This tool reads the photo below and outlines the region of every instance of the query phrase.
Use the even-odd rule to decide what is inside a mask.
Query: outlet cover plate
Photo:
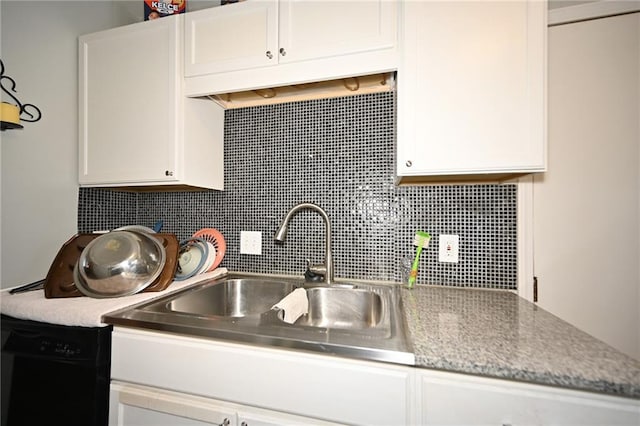
[[[441,234],[439,237],[439,261],[447,263],[458,263],[459,259],[459,235],[451,235]]]
[[[258,255],[262,255],[262,235],[261,231],[241,231],[240,236],[240,254]]]

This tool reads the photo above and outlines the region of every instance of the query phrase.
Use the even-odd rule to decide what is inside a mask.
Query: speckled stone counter
[[[640,398],[640,362],[622,353],[513,293],[505,291],[464,289],[429,286],[416,286],[412,290],[402,289],[402,300],[416,359],[416,366],[577,389],[635,398]]]

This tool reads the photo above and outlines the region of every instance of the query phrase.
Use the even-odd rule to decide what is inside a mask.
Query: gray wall
[[[0,283],[3,288],[43,278],[62,243],[75,232],[77,220],[77,116],[77,39],[79,35],[128,23],[111,1],[12,1],[2,0],[0,4],[1,14],[1,57],[5,66],[5,73],[16,81],[19,100],[23,103],[32,103],[42,111],[42,119],[35,123],[24,123],[24,129],[1,132],[1,244]],[[9,100],[3,93],[2,100]]]

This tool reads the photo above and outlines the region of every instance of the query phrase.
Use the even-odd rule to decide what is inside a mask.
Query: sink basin
[[[224,340],[341,355],[348,357],[413,365],[415,359],[407,341],[398,286],[369,284],[357,282],[333,284],[329,286],[322,284],[306,284],[298,278],[261,278],[254,275],[233,274],[226,277],[205,281],[183,290],[145,303],[105,315],[102,320],[107,323]],[[306,288],[310,311],[292,324],[283,321],[283,312],[270,308],[299,286]]]
[[[309,312],[298,319],[293,325],[316,327],[323,327],[337,329],[364,329],[378,326],[383,318],[383,304],[381,296],[372,291],[357,289],[325,287],[321,288],[311,288],[307,290],[307,297],[309,301]]]
[[[190,292],[172,299],[167,303],[166,308],[170,311],[199,315],[208,315],[237,318],[254,315],[259,315],[270,310],[272,306],[296,288],[295,284],[291,282],[249,279],[230,279],[216,285],[204,287],[197,291]]]

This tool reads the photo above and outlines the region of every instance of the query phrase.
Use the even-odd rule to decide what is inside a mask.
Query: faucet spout
[[[325,263],[320,265],[310,265],[309,268],[312,272],[324,275],[326,284],[332,284],[334,279],[334,268],[332,252],[332,237],[330,220],[326,212],[320,207],[312,203],[300,203],[290,209],[283,220],[274,237],[275,241],[283,242],[286,238],[289,223],[293,215],[299,211],[305,209],[310,209],[316,211],[322,216],[325,226]]]

